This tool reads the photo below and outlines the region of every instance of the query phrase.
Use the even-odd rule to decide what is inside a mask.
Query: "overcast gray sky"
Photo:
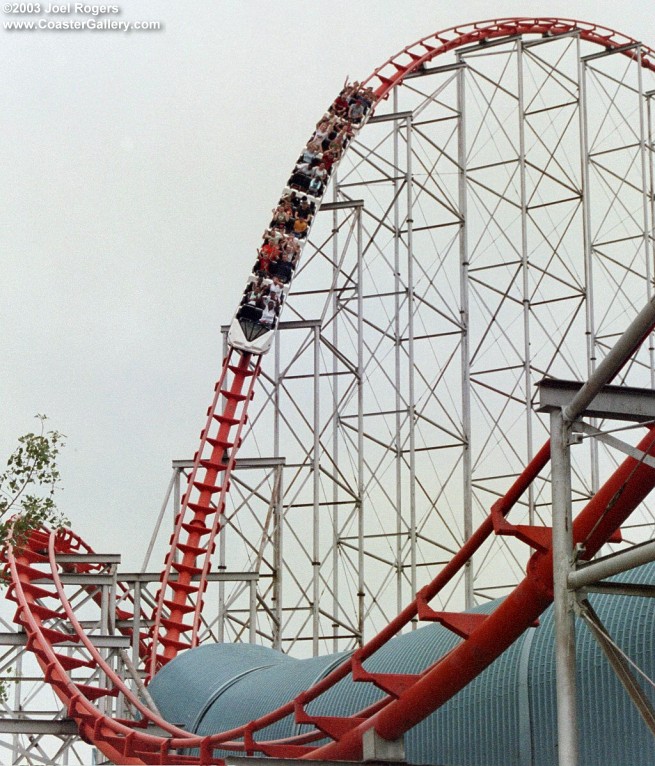
[[[144,0],[118,0],[121,20],[163,22],[158,32],[10,32],[0,28],[1,166],[0,395],[0,456],[10,452],[18,435],[38,425],[32,418],[39,411],[69,437],[62,461],[65,489],[59,503],[77,529],[97,551],[122,551],[127,569],[139,563],[170,476],[170,460],[193,455],[221,362],[220,326],[230,319],[272,207],[307,136],[346,78],[361,79],[394,53],[423,36],[458,23],[517,15],[553,15],[599,22],[655,46],[655,21],[649,4],[632,0],[620,3],[582,1],[437,3],[423,0],[335,0],[199,0],[193,3]],[[143,537],[126,533],[131,524],[138,524]]]

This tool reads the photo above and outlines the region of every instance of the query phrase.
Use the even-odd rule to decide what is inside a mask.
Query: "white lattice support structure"
[[[548,420],[534,412],[535,385],[542,377],[586,378],[652,289],[652,74],[619,53],[599,53],[573,33],[541,38],[507,38],[459,49],[452,60],[407,77],[361,133],[332,182],[332,202],[322,208],[291,296],[276,351],[265,364],[266,394],[251,420],[250,453],[285,458],[281,512],[280,645],[287,650],[307,645],[314,652],[350,648],[395,613],[413,592],[421,569],[437,567],[461,543],[548,435]],[[527,550],[505,538],[477,555],[463,578],[443,598],[443,608],[459,608],[502,594],[524,568]],[[573,456],[574,504],[591,497],[597,485],[600,465],[615,458],[593,439]],[[523,523],[546,524],[544,510],[551,506],[548,476],[533,487],[522,506]],[[654,376],[652,342],[622,377],[634,385],[650,385]],[[652,521],[646,509],[633,534],[637,540]]]

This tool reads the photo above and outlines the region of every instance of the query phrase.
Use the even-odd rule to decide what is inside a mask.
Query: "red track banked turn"
[[[384,739],[397,739],[469,683],[526,630],[552,601],[552,554],[549,544],[531,556],[525,579],[491,615],[433,612],[428,603],[494,531],[494,521],[506,515],[549,460],[549,447],[545,445],[490,515],[445,568],[389,626],[315,686],[264,717],[231,731],[198,738],[162,720],[145,690],[125,683],[88,639],[65,593],[61,578],[62,571],[83,573],[102,569],[85,564],[57,563],[58,555],[91,551],[73,532],[36,532],[25,546],[5,553],[11,582],[7,596],[17,603],[16,621],[27,632],[27,648],[34,653],[48,681],[80,729],[80,734],[116,763],[222,763],[215,750],[231,750],[282,757],[360,759],[363,732],[372,726]],[[139,636],[140,653],[150,677],[177,653],[197,645],[207,578],[229,486],[260,367],[260,357],[232,348],[224,362],[171,540],[149,636]],[[381,100],[409,74],[437,56],[462,45],[520,34],[551,35],[577,31],[581,38],[635,57],[630,39],[604,27],[571,20],[524,18],[492,20],[449,29],[422,39],[386,62],[365,81]],[[574,520],[574,542],[584,543],[587,558],[595,555],[655,486],[655,469],[628,457]],[[364,669],[364,661],[415,618],[441,622],[462,637],[461,644],[417,675],[373,674]],[[388,694],[383,700],[351,717],[311,717],[305,706],[348,674],[357,681],[373,683]],[[281,742],[256,742],[256,732],[293,713],[298,723],[314,724],[315,731]],[[109,696],[120,698],[130,715],[116,720],[107,715],[102,700]],[[96,670],[97,682],[85,684],[73,680],[76,669]],[[639,63],[655,71],[655,53],[641,45]],[[650,428],[638,448],[655,455],[655,430]],[[318,747],[313,743],[328,736],[332,743]],[[123,609],[117,615],[124,619],[131,613]],[[199,755],[179,755],[194,748]],[[61,645],[74,648],[66,653],[57,647]],[[504,525],[503,533],[511,533],[511,525]],[[90,584],[90,595],[98,593]]]

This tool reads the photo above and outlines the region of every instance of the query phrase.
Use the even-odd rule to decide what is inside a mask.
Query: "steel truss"
[[[265,621],[276,611],[281,620],[275,642],[285,650],[320,652],[354,647],[391,618],[412,595],[426,574],[433,572],[457,550],[549,434],[549,420],[535,412],[536,383],[544,377],[586,379],[652,291],[653,203],[652,73],[640,66],[638,46],[633,59],[585,43],[575,31],[543,38],[513,36],[457,49],[451,61],[406,76],[352,146],[332,183],[332,202],[322,207],[287,309],[276,348],[263,365],[264,394],[251,405],[247,455],[284,457],[278,550],[268,531],[261,535],[261,499],[244,493],[239,500],[239,525],[229,524],[223,543],[238,560],[239,549],[253,566],[259,544],[278,587],[275,599],[259,593],[258,612]],[[441,608],[460,608],[504,594],[521,577],[528,555],[525,547],[507,538],[486,547],[442,599]],[[604,467],[615,464],[611,453],[593,439],[574,455],[573,501],[580,506],[594,494]],[[548,524],[551,484],[547,474],[532,486],[521,506],[524,524]],[[651,386],[654,371],[652,341],[622,374],[621,383]],[[652,514],[645,509],[626,534],[634,542],[649,536]]]
[[[55,695],[27,645],[26,635],[3,616],[0,620],[0,676],[7,684],[9,692],[0,709],[0,762],[8,764],[55,764],[65,766],[108,763],[102,753],[80,738],[77,726]],[[139,636],[145,634],[151,623],[141,613],[150,613],[155,604],[160,578],[160,571],[119,572],[120,554],[87,554],[83,559],[89,564],[100,564],[93,573],[63,575],[68,597],[84,627],[87,636],[122,681],[152,709],[156,708],[144,685],[146,671],[140,668]],[[255,641],[254,626],[256,622],[255,595],[259,574],[255,572],[239,572],[223,570],[210,573],[210,593],[220,593],[226,584],[237,584],[236,590],[246,591],[248,607],[245,618],[239,609],[230,610],[222,601],[207,602],[203,625],[206,639],[221,640],[218,624],[231,622],[240,625],[236,640],[243,639],[246,624],[245,640]],[[103,713],[114,718],[129,719],[135,714],[120,696],[108,695],[98,701]],[[97,668],[75,667],[75,681],[83,685],[111,686],[110,682]],[[80,657],[80,647],[71,637],[71,641],[57,645],[75,663]],[[175,461],[171,490],[189,466],[183,461]],[[130,619],[118,619],[122,611],[132,606]],[[158,734],[157,727],[148,727],[149,733]],[[81,557],[77,554],[68,558],[78,561]],[[65,556],[59,556],[60,562],[65,563]]]
[[[53,693],[32,653],[26,650],[27,636],[12,624],[4,602],[0,633],[0,673],[7,684],[8,694],[2,705],[0,747],[0,762],[10,764],[61,764],[65,766],[90,763],[99,753],[92,754],[92,748],[80,738],[75,723],[68,718],[67,712]],[[71,598],[83,619],[94,644],[114,666],[120,661],[120,653],[130,650],[130,640],[127,636],[116,635],[115,607],[116,603],[116,568],[121,555],[111,554],[102,557],[105,565],[102,574],[95,575],[94,582],[100,596],[99,608],[93,609],[90,596],[78,583],[70,584]],[[76,653],[76,645],[72,641],[61,648],[72,658]],[[82,679],[89,683],[95,679],[90,670]]]

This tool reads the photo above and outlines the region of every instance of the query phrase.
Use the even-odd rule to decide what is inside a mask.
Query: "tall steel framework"
[[[601,51],[574,30],[536,36],[509,35],[456,48],[443,65],[440,59],[404,78],[370,120],[333,178],[331,202],[323,205],[289,307],[294,320],[283,322],[275,350],[263,365],[264,394],[252,406],[246,454],[285,460],[281,484],[269,479],[266,498],[276,496],[279,537],[263,530],[259,490],[242,497],[224,538],[235,562],[262,560],[278,587],[261,594],[258,631],[288,651],[309,644],[313,653],[354,647],[388,622],[417,590],[417,585],[453,555],[548,436],[548,418],[536,412],[536,383],[545,377],[586,380],[639,307],[652,296],[653,204],[652,71],[643,67],[640,44]],[[480,552],[442,598],[441,608],[465,608],[508,592],[523,573],[528,552],[507,537]],[[579,505],[598,490],[599,475],[612,457],[591,439],[575,456],[573,493]],[[548,525],[551,483],[546,473],[521,502],[522,523]],[[623,375],[623,384],[653,385],[652,341]],[[632,541],[649,537],[652,517],[646,510],[626,534]],[[230,636],[239,638],[239,621]]]
[[[593,539],[592,553],[611,537],[601,504],[634,483],[628,498],[612,499],[612,517],[630,544],[650,538],[654,517],[641,502],[654,482],[648,438],[619,466],[602,412],[579,406],[571,417],[588,416],[578,448],[571,450],[537,396],[541,379],[584,381],[592,377],[642,305],[651,305],[655,176],[653,169],[653,51],[599,26],[556,19],[510,19],[445,30],[404,49],[368,78],[379,98],[374,113],[341,161],[311,231],[272,353],[263,359],[227,352],[196,458],[177,461],[157,528],[165,529],[169,503],[177,520],[158,592],[147,590],[154,540],[138,576],[103,597],[101,578],[116,575],[77,536],[37,536],[29,551],[8,556],[13,598],[28,644],[69,716],[114,759],[137,757],[144,762],[171,762],[180,748],[199,748],[201,762],[214,762],[214,747],[306,756],[313,741],[326,735],[333,740],[317,757],[359,757],[367,726],[392,741],[437,699],[430,685],[449,663],[426,669],[421,678],[368,673],[362,663],[398,629],[412,630],[419,619],[439,619],[462,635],[461,655],[490,657],[519,626],[492,616],[485,627],[458,613],[476,603],[509,593],[502,615],[539,614],[549,595],[539,590],[555,553],[571,561],[560,531],[547,540],[552,506],[578,517],[576,529]],[[197,738],[159,720],[141,680],[180,651],[203,640],[257,640],[296,654],[358,649],[346,668],[334,670],[374,684],[394,699],[360,718],[320,718],[304,709],[321,691],[311,690],[279,713],[316,726],[316,733],[284,745],[254,741],[267,722],[250,723],[236,734]],[[617,365],[619,386],[654,388],[652,336],[633,356],[634,337]],[[105,634],[119,635],[133,653],[120,656],[103,644]],[[547,466],[549,437],[557,445],[553,482]],[[526,539],[539,550],[529,561],[542,580],[524,577],[530,554]],[[88,681],[74,683],[68,670],[89,669]],[[56,649],[73,634],[85,648]],[[43,604],[56,596],[65,607],[62,613]],[[100,610],[87,627],[77,613]],[[145,725],[138,731],[128,715],[137,711]],[[30,742],[17,743],[15,752],[31,750]],[[213,548],[218,571],[208,572]],[[501,519],[513,507],[511,527]]]

